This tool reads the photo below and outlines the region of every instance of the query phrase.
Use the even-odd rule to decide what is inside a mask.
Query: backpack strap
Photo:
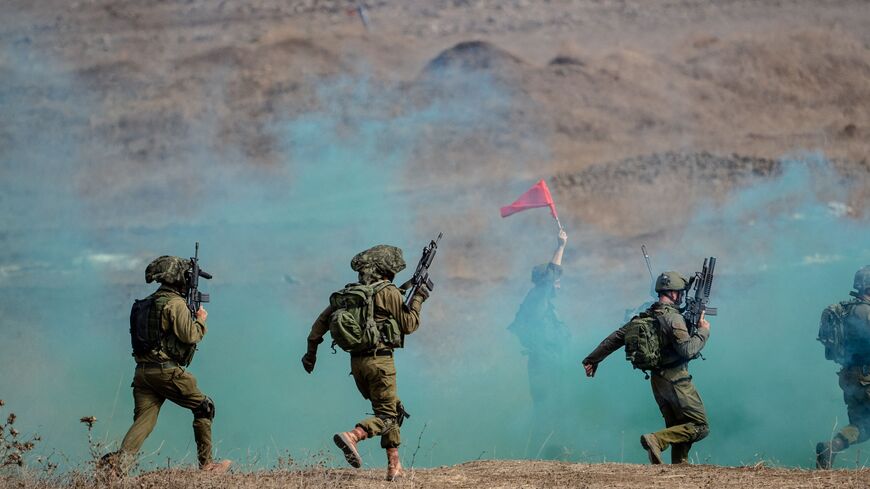
[[[861,299],[859,298],[854,298],[849,300],[841,302],[841,303],[844,307],[849,308],[853,307],[857,305],[864,304],[870,305],[870,301]]]
[[[375,288],[373,286],[370,290],[366,290],[366,328],[375,328],[376,326],[374,319],[374,296],[376,292]]]
[[[376,329],[382,342],[386,343],[386,340],[381,329],[379,324],[375,321],[374,308],[374,296],[386,288],[394,284],[389,280],[383,280],[372,284],[372,294],[368,301],[368,314],[367,321],[370,323],[371,327]],[[392,317],[391,313],[389,317]]]
[[[371,286],[373,290],[373,295],[379,292],[385,288],[390,285],[392,285],[392,282],[388,280],[383,280],[372,284],[372,286]]]
[[[374,296],[387,287],[393,283],[388,280],[382,280],[371,285],[371,296],[367,298],[367,303],[368,307],[367,314],[367,321],[374,323]]]
[[[840,302],[840,304],[843,308],[843,314],[840,320],[845,320],[845,318],[851,314],[853,308],[858,305],[863,304],[870,304],[868,302],[861,300],[857,298],[854,298],[849,300]]]

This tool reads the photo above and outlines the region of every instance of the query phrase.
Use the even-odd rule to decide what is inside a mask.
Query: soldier
[[[562,273],[561,261],[567,240],[567,233],[560,229],[556,249],[550,262],[535,266],[532,271],[531,278],[534,287],[528,292],[508,330],[515,334],[525,349],[524,354],[528,357],[527,366],[530,391],[535,407],[536,423],[540,423],[547,419],[555,421],[553,395],[561,389],[553,389],[554,381],[559,379],[562,371],[564,351],[569,340],[568,332],[556,311],[553,301],[560,286],[560,277]]]
[[[336,345],[343,334],[334,328],[350,314],[352,308],[344,302],[345,291],[368,291],[369,297],[360,309],[367,309],[377,330],[376,338],[360,350],[347,349],[351,352],[351,372],[361,395],[371,402],[374,415],[357,423],[351,431],[334,434],[333,441],[342,450],[350,466],[358,468],[363,464],[356,444],[368,438],[380,435],[382,448],[386,450],[388,466],[386,480],[391,481],[403,475],[398,450],[400,443],[400,425],[407,415],[397,394],[396,371],[393,356],[394,349],[404,347],[404,336],[418,330],[422,303],[428,298],[429,292],[424,285],[413,298],[409,308],[404,308],[402,292],[392,282],[396,274],[406,267],[400,248],[387,245],[378,245],[356,255],[351,262],[351,268],[358,273],[358,284],[351,284],[331,296],[330,303],[314,322],[309,335],[307,352],[302,358],[303,367],[309,374],[314,370],[318,345],[323,341],[323,337],[329,330]]]
[[[863,442],[870,438],[870,266],[865,266],[856,272],[853,284],[855,291],[850,293],[854,299],[831,306],[836,312],[842,333],[827,343],[841,351],[833,355],[826,351],[828,358],[836,361],[844,367],[839,373],[839,384],[844,394],[849,423],[828,441],[820,442],[816,445],[817,468],[830,470],[836,454],[854,444]],[[820,330],[820,340],[827,344],[823,330],[827,315],[823,314],[822,319],[823,324]]]
[[[666,423],[666,429],[642,435],[640,441],[652,464],[663,464],[662,452],[672,445],[671,459],[674,464],[687,463],[690,449],[693,443],[708,436],[708,424],[704,406],[688,372],[688,362],[699,356],[710,334],[709,322],[701,316],[697,331],[690,333],[679,308],[688,285],[687,279],[677,272],[665,272],[658,277],[655,284],[658,300],[645,314],[653,320],[652,324],[659,332],[661,357],[657,368],[652,368],[649,376],[654,396]],[[582,361],[587,377],[593,377],[599,363],[610,354],[626,344],[626,334],[633,322],[629,322],[606,338],[599,346]]]
[[[199,390],[195,377],[185,369],[191,362],[197,345],[207,332],[207,311],[200,306],[194,317],[186,304],[187,276],[191,268],[191,260],[170,256],[160,256],[146,267],[146,283],[158,282],[161,286],[144,301],[137,301],[131,316],[131,328],[136,366],[132,387],[135,406],[133,423],[124,438],[119,452],[110,453],[103,457],[103,464],[117,471],[125,470],[155,426],[161,406],[167,399],[180,406],[191,410],[193,415],[193,429],[200,469],[207,471],[225,472],[232,463],[228,460],[213,463],[211,429],[215,411],[214,402]],[[138,309],[139,303],[147,306]]]

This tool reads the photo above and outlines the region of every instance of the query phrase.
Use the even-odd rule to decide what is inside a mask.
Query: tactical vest
[[[162,321],[163,312],[169,300],[175,297],[181,297],[176,293],[165,290],[160,290],[144,299],[136,300],[132,306],[130,320],[130,329],[132,349],[134,356],[155,355],[161,352],[180,365],[185,366],[190,364],[196,350],[196,346],[181,342]]]
[[[329,318],[329,328],[334,344],[346,352],[359,353],[373,351],[379,348],[402,348],[404,337],[395,319],[391,317],[376,321],[374,310],[374,296],[388,286],[393,285],[387,280],[368,285],[355,283],[349,284],[344,288],[331,294],[329,301],[333,311]]]

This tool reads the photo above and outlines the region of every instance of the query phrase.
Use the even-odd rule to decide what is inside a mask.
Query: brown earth
[[[736,185],[778,174],[780,157],[801,150],[823,150],[845,177],[862,181],[847,198],[856,218],[866,218],[870,168],[870,12],[866,0],[581,0],[375,0],[366,2],[370,28],[364,28],[350,0],[41,0],[6,0],[0,6],[0,94],[23,107],[16,122],[0,119],[0,148],[26,145],[29,131],[62,131],[85,144],[84,166],[78,190],[106,212],[153,181],[170,185],[190,180],[183,163],[203,153],[232,155],[225,164],[269,169],[288,159],[270,126],[324,108],[317,89],[348,74],[365,78],[387,101],[364,109],[381,114],[403,113],[425,101],[451,95],[436,73],[452,67],[489,76],[512,95],[511,104],[484,133],[471,135],[446,128],[415,141],[413,173],[425,172],[427,185],[439,190],[549,177],[568,226],[595,225],[634,249],[632,241],[680,222],[651,221],[648,207],[636,205],[654,195],[654,185],[675,179],[697,184],[699,196],[724,196]],[[685,467],[480,461],[447,468],[417,470],[401,484],[385,485],[381,470],[317,470],[237,474],[216,478],[186,471],[158,472],[125,481],[119,487],[677,487],[868,487],[868,470],[817,472],[772,468]],[[485,226],[478,216],[469,216],[451,237],[468,251],[450,269],[452,280],[470,280],[483,250],[478,235]],[[51,64],[44,74],[20,76],[21,69]],[[518,154],[533,165],[505,165]],[[617,193],[634,197],[618,201],[604,197]]]
[[[770,468],[760,464],[750,467],[687,466],[681,467],[620,464],[576,464],[561,462],[529,461],[475,461],[454,466],[409,471],[405,478],[393,483],[384,482],[384,470],[320,469],[274,471],[221,475],[210,475],[191,470],[158,471],[114,482],[110,486],[119,488],[162,489],[203,487],[224,488],[298,488],[321,487],[348,488],[400,487],[429,488],[541,488],[545,487],[602,488],[652,488],[667,487],[676,489],[691,488],[864,488],[870,484],[870,470],[811,471],[796,469]],[[63,484],[39,483],[34,480],[15,487],[27,488],[46,487],[108,487],[83,477]]]
[[[753,2],[749,1],[526,1],[460,0],[367,2],[368,31],[354,10],[355,2],[334,0],[209,2],[201,0],[169,1],[4,1],[1,41],[11,48],[0,53],[0,72],[9,72],[20,63],[49,59],[91,98],[92,107],[83,115],[75,108],[77,96],[53,97],[54,77],[21,86],[15,77],[0,77],[4,89],[33,103],[25,118],[34,128],[56,123],[88,143],[89,169],[79,184],[84,195],[112,202],[146,179],[144,168],[163,168],[207,150],[254,164],[271,165],[288,159],[268,127],[277,120],[291,119],[319,107],[317,89],[326,81],[347,73],[366,76],[374,86],[392,94],[384,111],[401,111],[444,90],[428,78],[436,67],[461,66],[465,71],[484,72],[512,91],[512,105],[503,116],[507,122],[475,135],[445,129],[415,142],[414,163],[444,185],[461,173],[463,182],[513,180],[580,171],[590,165],[667,152],[701,152],[769,159],[802,150],[823,150],[826,155],[866,169],[870,137],[870,10],[862,0]],[[628,216],[624,209],[607,207],[577,216],[605,225]],[[582,187],[560,186],[559,198],[580,202],[593,201]],[[503,161],[519,153],[535,164],[518,168]],[[0,127],[0,142],[22,138]],[[856,197],[862,209],[867,195]]]

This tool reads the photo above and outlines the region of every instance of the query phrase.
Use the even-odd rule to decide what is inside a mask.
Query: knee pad
[[[389,433],[398,427],[397,418],[395,417],[380,414],[378,415],[374,415],[384,423],[384,427],[382,433],[383,434]]]
[[[850,447],[850,441],[841,433],[837,433],[831,441],[831,451],[835,453],[845,450]]]
[[[692,441],[694,442],[699,441],[707,437],[709,433],[709,429],[708,425],[695,425],[695,435]]]
[[[396,404],[397,415],[394,417],[381,414],[376,414],[375,416],[383,421],[387,425],[387,429],[390,430],[395,426],[401,427],[403,423],[406,418],[410,418],[410,414],[406,411],[401,401]]]
[[[215,416],[215,406],[212,399],[206,396],[205,398],[199,405],[192,409],[193,414],[195,419],[207,419],[212,420]]]

